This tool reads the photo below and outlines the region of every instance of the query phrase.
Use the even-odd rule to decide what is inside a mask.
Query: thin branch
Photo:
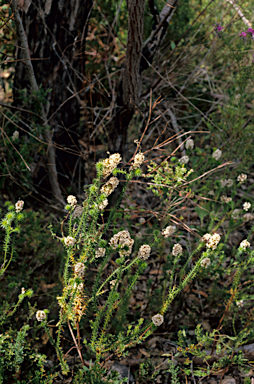
[[[81,352],[81,351],[78,345],[75,337],[70,324],[68,319],[68,323],[69,329],[71,334],[77,350],[80,358],[83,365],[83,366],[85,365],[83,359]]]
[[[39,115],[31,111],[25,109],[10,105],[0,102],[0,106],[2,106],[6,108],[10,108],[11,109],[16,110],[30,114],[35,116],[39,118],[39,119],[43,121],[42,117]]]
[[[31,171],[31,170],[21,154],[20,153],[15,147],[7,135],[4,131],[2,127],[1,128],[2,134],[4,134],[5,135],[7,139],[10,143],[14,149],[19,155],[23,161],[28,170]]]
[[[180,134],[180,130],[178,126],[177,120],[174,114],[170,108],[168,106],[167,110],[167,114],[168,113],[171,119],[172,125],[174,129],[174,130],[178,135]],[[186,152],[184,146],[184,144],[181,138],[181,136],[177,136],[176,140],[177,140],[182,156],[186,156]]]
[[[145,42],[143,46],[143,49],[148,46],[148,45],[155,37],[160,31],[163,26],[165,22],[169,22],[173,15],[171,15],[172,11],[172,8],[174,11],[175,7],[174,6],[170,4],[166,4],[163,8],[160,14],[160,21],[156,29],[153,31]],[[175,1],[172,2],[175,3]]]

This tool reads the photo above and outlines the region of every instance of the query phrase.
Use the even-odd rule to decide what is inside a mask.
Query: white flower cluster
[[[243,307],[244,303],[244,301],[242,300],[238,300],[240,301],[236,301],[236,304],[239,308]]]
[[[108,199],[107,198],[103,200],[101,204],[99,204],[99,209],[101,210],[105,209],[105,208],[108,204]]]
[[[103,257],[105,255],[106,249],[104,248],[98,248],[95,252],[95,258]]]
[[[111,280],[110,283],[110,288],[112,289],[116,286],[117,289],[116,282],[117,284],[117,279],[113,279],[115,280]]]
[[[185,144],[186,149],[190,149],[188,148],[193,149],[194,147],[194,141],[192,139],[188,139]]]
[[[234,220],[238,220],[240,219],[242,210],[240,209],[235,209],[232,213],[231,215]]]
[[[119,153],[117,153],[110,155],[109,158],[103,160],[102,165],[103,163],[103,177],[108,177],[117,166],[120,162],[122,159]]]
[[[183,156],[178,160],[180,164],[187,164],[189,161],[189,157],[187,156]]]
[[[221,186],[222,188],[227,187],[231,187],[233,184],[233,180],[231,179],[222,179],[220,180]]]
[[[145,260],[149,258],[151,251],[151,247],[149,245],[145,244],[141,246],[138,253],[138,258],[141,259]]]
[[[219,242],[221,238],[219,234],[216,233],[212,235],[208,233],[202,237],[203,242],[204,241],[206,241],[206,247],[211,249],[214,250],[216,249]]]
[[[181,254],[182,254],[183,250],[181,245],[179,244],[175,244],[173,247],[173,248],[172,252],[173,256],[177,256]]]
[[[247,213],[243,215],[243,220],[246,222],[248,222],[254,219],[254,215],[250,213]]]
[[[159,326],[164,322],[164,318],[161,314],[157,314],[152,317],[152,321],[155,326]]]
[[[237,181],[241,183],[244,183],[242,182],[246,181],[247,177],[247,175],[242,173],[243,174],[241,174],[237,177]]]
[[[205,241],[209,241],[209,240],[211,237],[212,236],[208,233],[207,232],[204,236],[203,234],[202,240]]]
[[[71,195],[70,194],[67,198],[68,205],[69,203],[72,207],[76,205],[77,204],[77,200],[75,196]]]
[[[74,211],[73,213],[73,217],[74,219],[78,217],[81,217],[84,210],[85,209],[81,206],[77,206]]]
[[[243,205],[243,209],[246,211],[248,211],[251,207],[251,203],[247,202],[246,201]]]
[[[69,236],[68,236],[64,238],[64,242],[66,246],[72,246],[74,245],[76,241],[73,237]]]
[[[136,154],[134,157],[134,163],[131,165],[130,170],[136,169],[140,167],[144,161],[145,157],[143,153],[139,152],[141,153]]]
[[[25,201],[19,200],[18,200],[15,205],[16,212],[21,212],[23,210],[24,202]]]
[[[240,248],[243,248],[245,250],[250,247],[250,244],[246,239],[244,240],[240,243]]]
[[[173,234],[176,230],[176,227],[174,226],[168,226],[163,230],[162,231],[162,235],[166,238],[167,238]]]
[[[220,201],[224,203],[228,203],[233,200],[232,199],[231,197],[228,197],[224,195],[222,196],[221,196],[220,200],[222,200]]]
[[[109,196],[117,187],[119,183],[119,181],[116,177],[112,177],[101,187],[100,191],[107,196]]]
[[[78,293],[82,292],[84,288],[84,284],[83,283],[79,283],[79,285],[78,285],[75,283],[74,282],[73,289],[74,291],[76,288]]]
[[[205,258],[201,261],[201,266],[207,268],[210,264],[211,263],[210,258],[207,257]]]
[[[109,243],[110,246],[114,249],[116,249],[119,245],[120,247],[119,253],[121,257],[128,256],[131,254],[133,243],[134,245],[134,241],[135,240],[131,239],[129,232],[125,230],[123,230],[114,235],[111,239]],[[126,250],[122,249],[126,246],[128,247],[128,250]]]
[[[217,149],[217,150],[213,152],[212,157],[216,160],[218,161],[220,158],[222,154],[222,151],[219,149]]]
[[[37,321],[41,321],[40,322],[44,320],[45,320],[46,316],[45,312],[41,310],[38,310],[36,313],[36,317]]]
[[[82,263],[80,262],[76,264],[74,268],[75,273],[78,277],[82,278],[84,276],[85,272],[85,265]]]
[[[19,138],[19,133],[17,130],[13,133],[12,137],[12,141],[18,140]]]

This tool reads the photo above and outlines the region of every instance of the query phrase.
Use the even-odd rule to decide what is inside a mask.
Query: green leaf
[[[175,41],[171,41],[171,45],[170,43],[171,47],[171,49],[174,50],[176,46],[177,45],[173,42]]]
[[[199,207],[197,207],[196,206],[195,211],[201,220],[205,219],[203,218],[205,217],[210,214],[208,213],[210,212],[208,212],[205,210]]]

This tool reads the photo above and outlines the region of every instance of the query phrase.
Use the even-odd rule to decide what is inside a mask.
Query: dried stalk
[[[171,119],[172,125],[174,129],[174,130],[177,134],[177,138],[176,139],[180,148],[180,149],[182,156],[186,156],[186,152],[184,146],[184,144],[181,138],[181,136],[179,136],[180,132],[180,130],[178,126],[177,120],[174,114],[170,108],[168,106],[167,111],[167,112]]]
[[[79,355],[81,361],[83,366],[85,365],[83,359],[81,352],[81,350],[78,345],[75,337],[70,324],[68,320],[68,323],[69,329],[73,339],[75,345]]]

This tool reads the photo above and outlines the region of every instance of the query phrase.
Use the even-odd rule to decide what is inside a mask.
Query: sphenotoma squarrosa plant
[[[216,233],[205,235],[195,251],[190,255],[181,272],[181,278],[178,284],[173,284],[175,268],[184,251],[183,247],[177,242],[171,251],[174,259],[168,290],[159,313],[154,313],[150,320],[140,318],[135,325],[129,324],[126,330],[120,331],[116,334],[111,333],[110,327],[113,317],[120,316],[128,310],[128,299],[140,276],[147,266],[146,260],[149,258],[158,237],[167,238],[176,230],[174,226],[166,226],[158,236],[155,234],[153,243],[141,245],[139,249],[135,251],[135,241],[127,230],[115,230],[111,233],[112,220],[126,190],[128,183],[134,178],[142,175],[140,167],[146,158],[141,152],[135,155],[129,169],[117,168],[121,161],[120,155],[116,153],[101,161],[96,164],[97,176],[90,185],[86,200],[79,206],[77,198],[72,195],[68,196],[66,208],[68,212],[64,221],[67,225],[62,227],[62,237],[57,236],[50,227],[53,236],[63,243],[66,253],[64,270],[62,278],[63,288],[62,295],[57,298],[60,307],[57,336],[55,341],[50,334],[47,324],[47,311],[41,309],[36,313],[37,320],[41,321],[51,341],[55,347],[60,361],[63,373],[67,374],[69,369],[61,347],[61,333],[67,324],[82,363],[84,364],[81,348],[81,338],[90,352],[94,357],[95,365],[107,359],[113,354],[120,356],[124,355],[130,347],[142,342],[150,335],[163,323],[166,312],[177,295],[196,275],[200,270],[209,266],[211,256],[216,249],[221,237]],[[104,222],[104,213],[108,202],[107,198],[119,185],[118,174],[125,176],[125,183],[118,199],[110,210],[107,222]],[[80,333],[80,321],[92,311],[94,316],[90,322],[91,331],[88,337],[84,338]],[[177,185],[185,179],[186,170],[183,164],[176,167],[174,181]],[[103,271],[110,259],[117,254],[115,269],[108,277],[103,278]],[[86,285],[91,265],[96,266],[97,273],[94,279],[92,287]],[[124,277],[128,272],[130,276],[128,283],[123,292],[120,288]],[[196,253],[200,255],[193,267],[188,271],[189,262]],[[155,172],[155,164],[152,163],[149,170]],[[174,187],[172,183],[167,187]]]
[[[151,316],[150,320],[141,317],[135,324],[129,324],[123,329],[114,332],[111,327],[113,319],[122,319],[128,310],[128,301],[140,276],[147,266],[147,260],[160,241],[172,238],[178,228],[170,222],[170,208],[174,199],[174,192],[184,185],[193,171],[186,169],[186,162],[179,161],[170,163],[165,160],[159,165],[152,161],[148,167],[148,173],[142,173],[141,168],[145,167],[145,155],[140,151],[133,158],[129,165],[119,167],[122,160],[120,154],[114,154],[96,164],[97,176],[89,187],[86,199],[79,206],[77,196],[68,195],[66,208],[67,214],[62,224],[62,236],[56,236],[51,225],[49,227],[54,238],[61,242],[65,250],[64,268],[61,280],[63,287],[62,294],[57,298],[60,309],[56,335],[51,334],[48,324],[49,309],[39,308],[36,314],[36,319],[45,330],[50,341],[56,349],[63,373],[67,375],[69,368],[61,344],[64,327],[68,327],[83,366],[84,374],[88,375],[82,352],[81,339],[92,358],[91,367],[96,370],[96,377],[105,373],[100,365],[113,355],[120,356],[125,355],[130,347],[142,342],[163,324],[165,314],[176,297],[194,278],[198,273],[209,269],[217,256],[217,249],[222,236],[216,232],[217,224],[213,230],[203,235],[196,249],[185,257],[180,272],[178,267],[181,259],[186,251],[179,242],[174,242],[170,251],[171,269],[165,286],[161,308]],[[160,233],[155,231],[153,240],[149,245],[145,242],[135,250],[135,240],[127,230],[114,222],[114,215],[122,200],[129,182],[138,177],[147,177],[152,181],[147,184],[157,198],[165,195],[170,203],[166,211],[169,219],[164,218]],[[19,230],[19,223],[25,215],[22,211],[24,202],[20,200],[14,205],[7,203],[8,211],[1,223],[6,233],[3,251],[2,275],[5,272],[11,260],[14,249],[14,236]],[[242,306],[246,297],[240,293],[239,282],[244,272],[253,260],[253,253],[249,248],[251,243],[246,239],[241,242],[237,253],[238,263],[233,266],[236,270],[228,306],[229,311],[235,303],[238,307]],[[17,335],[16,343],[18,347],[13,364],[16,372],[22,360],[22,353],[28,328],[23,327]],[[22,287],[17,304],[4,310],[1,317],[1,326],[5,323],[7,318],[12,316],[26,296],[30,297],[33,292]],[[109,203],[107,199],[121,183],[118,174],[126,179],[119,197],[109,212],[107,220],[104,220],[105,209]],[[216,332],[203,337],[204,345],[216,342],[216,350],[220,350],[221,340]],[[87,318],[90,323],[90,333],[81,334],[80,323]],[[113,257],[115,269],[105,278],[103,271]],[[235,336],[236,345],[241,345],[246,339],[246,332],[242,331],[239,337]],[[191,348],[183,348],[179,341],[179,349],[183,354],[195,352]],[[239,174],[236,181],[241,185],[246,181],[247,175]],[[245,202],[240,214],[251,208],[250,203]],[[89,275],[92,269],[97,271],[92,281]],[[229,210],[235,221],[237,212]],[[41,367],[45,358],[40,354]],[[128,286],[121,287],[123,281],[128,282]],[[247,254],[248,258],[242,258],[242,254]],[[200,355],[204,356],[200,345]],[[127,274],[129,279],[123,280]],[[6,334],[3,340],[5,344]]]

